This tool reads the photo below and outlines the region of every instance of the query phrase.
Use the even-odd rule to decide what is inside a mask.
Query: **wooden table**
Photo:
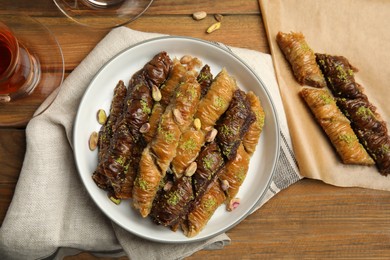
[[[339,188],[317,181],[305,179],[282,191],[259,210],[248,217],[240,224],[228,232],[233,242],[223,250],[198,252],[188,259],[203,259],[207,257],[214,259],[224,258],[231,259],[290,258],[390,258],[390,193],[381,191],[356,188]],[[194,1],[155,0],[147,12],[140,18],[127,26],[135,30],[196,37],[212,41],[220,41],[230,45],[270,53],[259,6],[257,0],[236,0],[214,1],[208,0]],[[0,14],[14,13],[19,14],[25,13],[33,16],[52,30],[63,48],[67,76],[103,37],[109,31],[93,29],[81,26],[69,20],[57,9],[52,1],[46,0],[25,1],[21,0],[10,0],[6,3],[0,3]],[[0,128],[0,221],[2,222],[10,203],[23,161],[26,146],[25,133],[25,126],[17,127]],[[215,21],[212,14],[219,13],[224,15],[221,29],[211,34],[206,34],[205,29]],[[194,21],[191,17],[192,12],[204,10],[210,15],[202,21]],[[95,259],[90,254],[84,253],[67,259]],[[77,31],[77,38],[73,37]]]

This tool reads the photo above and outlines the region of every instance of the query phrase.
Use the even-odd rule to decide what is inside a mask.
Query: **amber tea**
[[[40,75],[40,67],[37,59],[30,54],[23,44],[18,41],[7,26],[0,22],[0,102],[8,101],[31,93],[39,81]]]

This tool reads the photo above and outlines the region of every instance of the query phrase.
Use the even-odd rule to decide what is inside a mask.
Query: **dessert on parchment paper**
[[[326,77],[328,87],[336,98],[336,102],[341,109],[351,122],[351,125],[362,144],[373,158],[380,173],[384,175],[390,174],[390,138],[386,124],[382,119],[375,106],[370,102],[368,98],[364,93],[364,88],[354,80],[354,72],[358,70],[351,65],[345,57],[341,56],[334,56],[323,54],[316,54],[318,64]]]
[[[314,115],[317,121],[323,129],[332,143],[342,160],[346,164],[374,165],[374,162],[360,143],[357,137],[351,127],[350,122],[344,115],[337,106],[335,101],[331,95],[327,90],[323,89],[304,88],[299,92]]]
[[[304,88],[299,92],[313,113],[317,121],[321,126],[338,153],[344,164],[352,164],[370,165],[375,164],[381,174],[386,175],[390,173],[390,138],[387,127],[376,108],[365,94],[363,86],[354,81],[354,73],[359,70],[352,66],[344,56],[335,56],[324,54],[315,54],[306,43],[302,33],[285,33],[279,32],[276,37],[276,41],[293,69],[294,76],[299,83],[320,88],[320,84],[313,84],[314,80],[304,78],[308,75],[315,75],[313,79],[323,78],[329,91],[308,88]]]
[[[302,85],[307,85],[321,88],[326,86],[326,83],[321,71],[316,62],[316,58],[314,53],[307,43],[303,34],[296,32],[287,33],[279,32],[276,37],[276,40],[280,48],[289,62],[292,68],[295,77],[298,82]]]

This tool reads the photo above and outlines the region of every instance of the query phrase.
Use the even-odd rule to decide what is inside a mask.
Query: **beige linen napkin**
[[[355,76],[356,81],[363,86],[369,99],[378,109],[390,131],[390,96],[389,92],[390,66],[390,1],[386,0],[273,0],[260,0],[261,8],[268,36],[276,72],[296,156],[302,176],[322,180],[327,183],[339,186],[353,186],[385,190],[390,190],[390,176],[386,177],[380,175],[375,167],[343,165],[320,127],[315,122],[310,112],[300,98],[297,92],[302,88],[293,77],[290,66],[285,59],[275,40],[278,31],[287,32],[294,31],[303,33],[309,45],[315,52],[346,56],[359,71]]]
[[[162,35],[138,32],[122,27],[111,31],[65,80],[53,104],[41,115],[31,120],[26,131],[27,149],[23,166],[12,202],[0,231],[0,259],[24,259],[61,258],[68,254],[75,254],[81,251],[87,251],[101,255],[119,256],[124,252],[132,259],[179,259],[190,255],[199,250],[206,249],[221,249],[231,241],[224,233],[206,241],[184,244],[165,244],[148,241],[135,236],[110,221],[95,205],[85,190],[75,167],[72,148],[72,127],[80,100],[92,78],[107,61],[122,50],[136,43]],[[260,206],[282,189],[300,179],[291,148],[291,142],[270,55],[258,53],[254,51],[236,48],[229,49],[248,63],[266,84],[276,106],[281,126],[282,145],[280,158],[274,178]]]

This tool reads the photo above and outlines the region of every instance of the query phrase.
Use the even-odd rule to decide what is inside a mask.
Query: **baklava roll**
[[[307,85],[320,88],[325,87],[326,83],[324,77],[321,72],[316,62],[316,58],[314,53],[306,42],[303,34],[294,32],[289,33],[285,33],[279,32],[276,37],[276,40],[280,48],[284,54],[286,58],[291,65],[294,75],[298,82],[302,85]]]
[[[127,198],[131,197],[131,193],[124,192],[131,189],[132,184],[125,180],[127,176],[128,170],[132,171],[129,166],[132,155],[132,147],[134,144],[133,140],[132,135],[126,125],[122,124],[116,130],[115,134],[111,140],[110,145],[109,156],[105,157],[102,165],[97,168],[102,167],[104,174],[108,179],[108,180],[116,198],[121,199]],[[128,187],[123,187],[123,182],[129,185]]]
[[[209,64],[208,66],[207,64],[203,66],[199,73],[197,77],[197,81],[198,81],[201,87],[201,97],[204,97],[208,91],[210,87],[213,80],[213,76],[210,70]]]
[[[351,127],[349,121],[342,113],[337,106],[333,98],[327,90],[317,89],[303,88],[300,93],[303,98],[314,115],[317,121],[321,126],[325,132],[341,158],[345,164],[352,164],[371,165],[375,163],[360,143],[357,137]]]
[[[152,204],[158,188],[163,177],[161,172],[157,165],[155,164],[153,156],[148,146],[143,151],[140,162],[138,174],[134,182],[133,193],[133,206],[140,211],[141,217],[147,217],[149,214],[152,207]]]
[[[380,119],[379,115],[374,111],[377,109],[364,99],[355,99],[351,100],[343,99],[339,99],[338,102],[343,110],[347,111],[349,117],[352,122],[352,127],[354,128],[357,135],[370,155],[372,156],[380,173],[384,175],[390,174],[390,137],[385,122]]]
[[[115,130],[117,120],[119,119],[124,105],[124,100],[126,96],[127,89],[122,80],[120,80],[117,84],[114,90],[113,100],[112,100],[109,113],[106,121],[102,126],[99,132],[99,144],[98,149],[99,147],[98,159],[99,161],[103,158],[105,153],[109,147],[110,141],[111,138],[116,129]]]
[[[249,167],[250,155],[245,151],[244,147],[241,143],[237,151],[236,156],[232,159],[228,161],[221,171],[218,177],[222,186],[225,187],[227,210],[231,210],[229,205],[231,200],[234,199],[238,192],[240,187],[244,181]]]
[[[215,179],[219,171],[225,164],[224,159],[222,155],[222,151],[221,150],[216,142],[212,142],[205,145],[200,152],[198,157],[195,162],[197,166],[196,172],[192,175],[194,190],[196,197],[202,196],[211,182]]]
[[[254,113],[256,118],[254,123],[251,124],[247,132],[244,136],[242,142],[246,152],[251,155],[254,153],[257,145],[264,126],[265,118],[265,113],[259,99],[253,92],[249,91],[246,95],[248,101],[252,110]]]
[[[174,182],[164,186],[164,188],[161,192],[158,197],[154,202],[152,210],[151,215],[155,223],[165,226],[170,226],[174,230],[176,230],[180,222],[184,212],[187,212],[190,203],[194,198],[194,194],[192,185],[192,181],[191,177],[184,176]]]
[[[211,85],[209,90],[200,102],[195,117],[200,119],[201,123],[201,129],[207,131],[214,127],[215,123],[220,117],[228,108],[234,92],[237,88],[235,80],[227,73],[226,69],[222,69],[222,71],[216,76]]]
[[[138,72],[131,78],[129,88],[132,89],[130,95],[125,99],[126,104],[125,108],[126,110],[123,114],[122,122],[119,124],[125,124],[129,129],[132,135],[135,142],[138,142],[142,135],[140,131],[141,126],[149,121],[149,117],[153,107],[154,102],[152,97],[151,88],[147,85],[145,76],[142,70]]]
[[[149,62],[145,64],[142,70],[144,71],[146,83],[147,83],[150,89],[154,86],[161,87],[161,86],[166,80],[169,75],[172,68],[172,61],[169,56],[165,51],[162,51],[154,56]]]
[[[188,72],[184,77],[184,81],[177,92],[176,91],[175,107],[173,110],[174,117],[176,122],[180,128],[181,132],[183,133],[189,128],[193,121],[194,115],[198,107],[200,101],[201,89],[199,84],[192,72]]]
[[[218,132],[217,136],[217,141],[220,147],[222,152],[226,157],[229,160],[233,159],[240,144],[243,136],[248,130],[249,126],[256,120],[255,116],[246,97],[246,93],[238,89],[234,92],[232,100],[227,110],[219,121],[216,128]]]
[[[186,218],[183,222],[181,226],[184,232],[187,237],[194,237],[202,231],[215,211],[226,199],[225,194],[218,182],[216,179],[210,186],[210,188],[202,197],[200,201],[196,205],[189,213]]]
[[[386,134],[381,132],[381,133],[369,131],[358,131],[358,136],[367,143],[366,146],[368,151],[374,159],[377,167],[379,171],[382,175],[387,176],[390,172],[390,136]]]
[[[182,78],[186,75],[187,71],[186,67],[181,64],[177,59],[174,59],[173,64],[173,66],[169,77],[167,81],[162,85],[160,89],[161,93],[161,98],[160,103],[164,108],[168,106],[178,85],[183,81]]]
[[[154,102],[152,93],[153,87],[161,88],[171,73],[172,65],[172,61],[166,52],[161,52],[156,55],[147,63],[144,66],[141,70],[133,75],[129,82],[128,95],[126,102],[127,110],[123,112],[124,118],[124,122],[129,128],[136,142],[137,142],[142,135],[140,132],[140,128],[149,121],[149,117],[152,111]]]
[[[106,121],[99,131],[98,150],[98,162],[102,161],[105,157],[110,145],[110,141],[112,137],[114,132],[116,131],[115,126],[118,119],[123,109],[124,101],[126,94],[127,90],[124,82],[120,80],[116,86],[114,90],[113,101],[112,99],[110,110],[108,117]],[[104,173],[101,169],[96,169],[92,177],[99,188],[106,189],[109,187],[108,180]]]
[[[157,165],[158,165],[162,172],[166,172],[168,168],[171,161],[176,154],[176,150],[181,134],[180,128],[175,122],[173,113],[171,109],[167,110],[169,111],[165,111],[161,118],[156,134],[153,140],[149,143],[151,150],[155,156],[155,161]]]
[[[160,121],[161,117],[164,112],[165,108],[159,102],[155,102],[153,106],[153,108],[149,118],[149,123],[145,123],[144,127],[143,125],[140,130],[143,134],[143,137],[148,144],[154,137],[156,133],[158,125]],[[143,127],[145,129],[141,130]]]

